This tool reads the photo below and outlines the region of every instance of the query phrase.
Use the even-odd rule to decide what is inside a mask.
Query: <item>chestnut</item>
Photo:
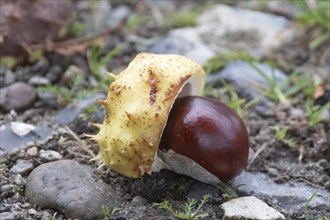
[[[125,176],[135,178],[165,169],[170,169],[178,173],[190,176],[202,182],[214,184],[231,179],[240,173],[247,163],[248,151],[248,135],[244,124],[237,114],[220,102],[199,97],[203,94],[206,76],[202,67],[193,61],[180,55],[139,53],[119,75],[108,74],[114,80],[109,87],[108,96],[103,100],[97,100],[107,109],[103,124],[93,124],[100,129],[96,135],[87,135],[99,143],[99,152],[94,159],[101,162],[100,167],[105,166]]]
[[[224,104],[218,101],[196,96],[184,96],[176,99],[174,104],[170,112],[167,123],[163,131],[159,147],[159,157],[163,160],[165,164],[169,165],[171,170],[175,170],[168,158],[164,157],[164,153],[171,151],[190,159],[218,178],[222,181],[229,181],[242,172],[246,165],[248,160],[249,144],[248,132],[242,120],[234,111]],[[203,179],[199,174],[192,174],[193,170],[189,168],[189,162],[181,166],[188,166],[188,167],[181,170],[188,170],[185,174],[191,176],[204,182],[218,182]]]

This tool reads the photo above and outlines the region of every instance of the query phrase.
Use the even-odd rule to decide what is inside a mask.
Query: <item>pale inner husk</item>
[[[126,176],[137,178],[144,174],[152,172],[152,165],[157,151],[161,136],[171,108],[177,96],[194,95],[202,95],[205,79],[205,74],[202,68],[196,63],[184,57],[177,55],[162,55],[143,53],[137,56],[122,73],[117,76],[115,81],[109,87],[109,92],[106,100],[99,101],[105,106],[107,113],[103,123],[100,127],[100,132],[92,138],[99,142],[100,150],[98,156],[102,161],[105,166],[109,167]]]

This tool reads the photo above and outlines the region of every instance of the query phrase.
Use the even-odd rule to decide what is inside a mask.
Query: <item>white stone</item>
[[[282,45],[286,41],[291,40],[294,35],[297,31],[293,27],[289,21],[284,17],[256,11],[230,7],[226,5],[219,4],[204,12],[197,20],[198,27],[197,31],[201,37],[203,41],[207,43],[213,51],[222,53],[228,50],[247,50],[253,54],[253,55],[260,56]]]
[[[34,126],[30,124],[19,122],[11,122],[11,128],[12,132],[21,137],[25,136],[27,134],[31,131],[35,129],[35,126]]]
[[[218,54],[223,54],[232,51],[243,51],[257,57],[260,57],[283,45],[283,44],[292,40],[295,35],[299,33],[291,22],[284,17],[256,11],[236,8],[220,4],[217,4],[197,18],[197,25],[194,27],[189,27],[171,30],[161,41],[156,43],[150,48],[149,52],[155,53],[174,54],[178,54],[186,56],[200,64],[204,64],[208,59]]]
[[[220,206],[224,211],[224,219],[228,218],[239,219],[249,219],[264,220],[281,219],[285,219],[284,215],[279,212],[273,208],[268,206],[266,203],[259,199],[253,196],[249,196],[247,197],[242,197],[230,200],[230,201],[224,203]]]

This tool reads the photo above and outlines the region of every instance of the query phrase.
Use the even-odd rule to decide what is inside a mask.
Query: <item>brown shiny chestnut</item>
[[[229,181],[241,173],[247,164],[249,149],[249,142],[248,133],[245,125],[242,120],[234,111],[224,104],[218,101],[195,96],[187,96],[185,97],[177,98],[172,108],[165,128],[163,132],[159,148],[160,151],[167,152],[171,150],[178,154],[188,157],[199,165],[222,181]]]

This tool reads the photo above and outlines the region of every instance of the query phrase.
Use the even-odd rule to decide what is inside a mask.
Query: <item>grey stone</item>
[[[10,212],[4,212],[0,213],[0,219],[3,220],[14,220],[15,218],[15,216]]]
[[[17,82],[5,87],[0,89],[0,108],[5,109],[3,110],[9,111],[13,109],[16,110],[23,110],[28,108],[34,103],[37,98],[37,94],[34,88],[23,82]]]
[[[25,191],[25,195],[31,203],[34,203],[44,208],[56,209],[65,214],[66,218],[91,219],[98,219],[102,218],[102,207],[119,207],[121,203],[121,200],[111,186],[106,184],[94,173],[92,168],[86,165],[81,165],[77,162],[72,160],[61,160],[59,161],[51,162],[41,165],[35,169],[31,173],[28,178]]]
[[[131,14],[131,10],[128,6],[124,5],[120,5],[114,9],[111,14],[111,22],[113,27],[117,25],[125,19]]]
[[[56,82],[59,78],[60,80],[61,76],[63,73],[62,67],[58,65],[55,65],[51,67],[47,73],[46,76],[51,82]]]
[[[13,184],[7,184],[3,185],[0,187],[1,193],[7,193],[11,191],[11,190],[15,188],[15,185]]]
[[[267,65],[259,63],[254,63],[255,67],[248,63],[244,61],[232,61],[225,66],[225,68],[217,73],[213,74],[208,77],[207,82],[211,83],[223,80],[229,81],[237,90],[239,92],[251,98],[257,98],[261,100],[259,101],[267,102],[264,97],[260,88],[261,87],[270,88],[270,85],[266,78],[272,79],[278,84],[284,83],[287,79],[287,76],[281,70],[274,69]],[[257,71],[260,70],[266,77]]]
[[[284,215],[279,212],[273,208],[268,206],[268,205],[259,199],[253,196],[249,196],[247,197],[242,197],[234,199],[231,200],[224,203],[220,206],[224,211],[224,219],[243,219],[241,220],[249,219],[262,220],[266,220],[285,219]]]
[[[49,67],[50,64],[48,60],[46,59],[40,59],[39,61],[34,64],[31,68],[32,72],[36,74],[37,75],[43,75]]]
[[[23,176],[28,174],[33,168],[33,164],[30,162],[26,160],[18,159],[20,160],[17,160],[15,164],[10,170],[10,172],[18,174],[21,174]]]
[[[303,208],[314,193],[318,191],[317,195],[310,201],[309,206],[314,209],[322,209],[330,211],[330,192],[324,189],[320,189],[312,187],[304,183],[300,182],[277,184],[268,176],[266,174],[258,173],[243,172],[242,174],[237,177],[231,182],[233,186],[237,188],[236,192],[246,195],[252,195],[264,200],[267,200],[287,210],[297,210]]]
[[[131,203],[136,205],[143,206],[147,205],[148,203],[146,199],[140,196],[136,196],[132,199]]]
[[[0,206],[0,212],[5,212],[9,211],[11,206],[9,205],[11,204],[5,203],[1,203]]]
[[[17,184],[19,186],[25,185],[26,181],[25,180],[22,176],[21,174],[17,174],[14,179],[15,184]]]
[[[20,137],[12,132],[10,125],[5,125],[7,126],[2,126],[0,130],[0,145],[4,152],[9,152],[17,148],[22,148],[30,144],[34,144],[36,143],[41,144],[48,140],[51,136],[53,132],[53,130],[49,128],[45,127],[38,127],[24,136]]]
[[[59,153],[55,151],[51,150],[40,150],[39,154],[39,158],[44,162],[48,162],[52,161],[59,160],[62,158],[62,155]]]
[[[39,90],[37,91],[39,99],[41,100],[48,105],[53,106],[51,107],[56,107],[58,106],[57,97],[53,93],[43,90]]]
[[[295,119],[304,118],[305,116],[305,114],[303,110],[299,108],[290,108],[290,110],[289,110],[291,118]]]
[[[200,201],[203,196],[207,194],[208,194],[214,198],[216,198],[220,196],[219,190],[216,186],[203,183],[199,182],[198,182],[194,184],[187,195],[188,198],[193,198],[197,200],[198,201]]]
[[[105,0],[100,0],[93,3],[89,2],[85,5],[79,7],[84,7],[88,10],[94,12],[86,14],[83,18],[84,20],[84,24],[86,24],[86,30],[87,34],[92,34],[90,33],[98,32],[110,26],[112,7],[109,1]]]
[[[80,100],[74,105],[69,105],[62,109],[55,118],[54,122],[57,124],[62,125],[66,125],[74,121],[74,120],[84,109],[93,104],[95,104],[97,99],[104,99],[106,95],[102,94],[94,94],[84,99]]]
[[[15,76],[12,71],[8,70],[10,71],[6,71],[6,72],[4,80],[4,86],[9,85],[15,82]]]

